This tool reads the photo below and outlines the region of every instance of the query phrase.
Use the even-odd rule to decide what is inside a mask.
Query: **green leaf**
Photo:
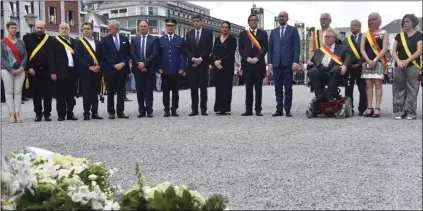
[[[188,190],[184,190],[183,192],[182,199],[185,204],[190,205],[192,200],[192,197],[189,191]]]
[[[165,195],[168,200],[176,198],[176,195],[174,187],[170,186],[169,186],[165,192]]]

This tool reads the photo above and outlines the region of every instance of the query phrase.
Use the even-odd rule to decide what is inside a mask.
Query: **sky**
[[[418,17],[422,17],[422,1],[418,1],[384,2],[380,1],[376,2],[352,1],[333,1],[319,2],[315,1],[307,2],[294,1],[288,2],[272,1],[190,1],[190,2],[206,8],[210,9],[210,15],[214,17],[247,27],[248,26],[247,19],[254,2],[257,8],[263,8],[265,17],[264,24],[266,29],[270,29],[274,28],[274,16],[278,15],[280,11],[284,11],[288,12],[290,20],[288,23],[294,25],[295,21],[305,23],[305,27],[320,27],[319,20],[320,14],[326,12],[331,14],[332,20],[331,27],[349,27],[351,20],[356,19],[361,21],[363,30],[367,28],[367,19],[369,14],[373,12],[379,12],[382,18],[382,26],[387,24],[396,19],[401,19],[407,13],[413,13]]]

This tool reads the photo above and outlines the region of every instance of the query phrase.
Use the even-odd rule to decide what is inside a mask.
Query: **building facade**
[[[116,20],[120,22],[121,32],[123,28],[126,35],[135,36],[138,32],[138,26],[140,21],[145,20],[149,21],[150,34],[157,36],[161,36],[165,34],[165,20],[169,17],[174,18],[178,23],[175,33],[185,38],[186,33],[192,29],[191,17],[196,14],[201,14],[203,18],[203,27],[213,31],[215,37],[219,35],[221,31],[221,23],[224,21],[210,16],[210,10],[188,2],[158,1],[127,2],[115,1],[104,1],[100,2],[84,1],[83,4],[83,10],[81,13],[81,19],[93,23],[95,33],[98,33],[98,39],[100,39],[107,34],[107,24],[108,20]],[[240,32],[246,29],[245,27],[231,23],[231,31],[230,33],[238,39]],[[236,52],[236,59],[237,63],[240,63],[240,56],[237,50]]]
[[[67,22],[70,26],[70,36],[76,39],[79,35],[80,21],[79,16],[80,18],[79,12],[81,9],[81,2],[76,0],[44,1],[20,1],[4,0],[0,2],[1,8],[1,37],[7,36],[7,31],[5,30],[7,22],[12,21],[17,22],[19,31],[18,36],[21,37],[25,34],[30,32],[30,29],[26,21],[24,15],[31,14],[37,15],[38,19],[46,23],[46,29],[47,33],[54,36],[58,34],[58,27],[61,22]]]

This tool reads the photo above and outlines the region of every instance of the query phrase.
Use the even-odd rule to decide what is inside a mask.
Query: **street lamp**
[[[35,25],[35,22],[38,17],[35,15],[31,13],[24,16],[24,17],[30,28],[30,29],[31,34],[33,30],[33,26]]]

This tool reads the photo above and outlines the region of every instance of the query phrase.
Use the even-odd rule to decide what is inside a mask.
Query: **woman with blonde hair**
[[[27,62],[27,55],[25,46],[24,42],[16,37],[17,33],[17,24],[14,22],[9,22],[5,25],[8,32],[8,36],[4,38],[1,42],[1,78],[4,84],[6,101],[10,115],[9,116],[9,122],[12,123],[18,122],[22,122],[20,115],[20,110],[22,98],[22,92],[23,84],[25,80],[25,72],[24,72]]]
[[[365,62],[363,63],[362,76],[360,76],[366,80],[366,86],[368,106],[365,117],[380,117],[380,107],[382,96],[382,84],[387,66],[389,62],[385,55],[387,53],[389,37],[387,31],[380,28],[382,22],[381,17],[378,13],[371,13],[368,17],[368,24],[369,30],[364,33],[361,39],[360,49]],[[376,106],[373,110],[373,90],[375,86]]]
[[[395,115],[395,119],[405,119],[412,120],[416,119],[417,101],[417,97],[419,90],[419,74],[421,70],[422,38],[422,33],[418,31],[418,24],[419,26],[418,18],[413,14],[407,14],[403,17],[401,25],[404,31],[396,35],[393,46],[393,57],[396,62],[396,68],[393,73],[394,77],[392,91],[393,89],[393,111]]]

